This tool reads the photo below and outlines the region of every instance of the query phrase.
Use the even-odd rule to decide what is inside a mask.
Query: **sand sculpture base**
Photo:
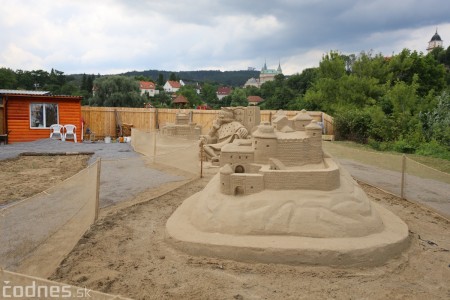
[[[346,171],[341,169],[341,188],[329,192],[305,190],[285,191],[265,191],[251,195],[240,196],[224,195],[218,191],[219,174],[215,176],[202,191],[185,200],[169,219],[166,226],[169,242],[179,249],[193,255],[203,255],[248,262],[325,265],[334,266],[368,266],[379,265],[400,254],[408,245],[408,227],[401,219],[380,205],[369,200],[362,190]]]

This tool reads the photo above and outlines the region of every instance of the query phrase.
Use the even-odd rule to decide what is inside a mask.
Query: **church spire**
[[[280,74],[282,74],[281,64],[279,60],[279,66],[278,64],[277,72]]]
[[[267,70],[266,59],[265,62],[263,66],[262,71],[266,71]]]

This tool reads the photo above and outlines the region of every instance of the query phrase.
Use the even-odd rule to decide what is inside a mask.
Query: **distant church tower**
[[[282,74],[281,64],[280,62],[277,69],[268,69],[267,66],[266,61],[261,69],[259,81],[259,86],[263,84],[265,82],[274,80],[276,75]]]
[[[443,42],[441,38],[437,32],[437,28],[436,31],[436,33],[434,34],[429,42],[427,49],[428,52],[430,52],[434,49],[438,47],[444,48],[443,47]]]

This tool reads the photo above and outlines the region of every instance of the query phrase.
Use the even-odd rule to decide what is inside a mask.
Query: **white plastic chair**
[[[50,138],[59,139],[60,139],[63,141],[64,141],[64,137],[63,128],[64,128],[62,125],[58,124],[52,124],[50,127]]]
[[[68,125],[64,125],[65,132],[64,135],[64,140],[71,139],[73,139],[75,143],[77,143],[76,128],[76,126],[71,124],[66,124]]]

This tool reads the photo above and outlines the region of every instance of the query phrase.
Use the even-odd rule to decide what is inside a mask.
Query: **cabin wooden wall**
[[[50,129],[46,128],[30,128],[30,103],[57,103],[59,112],[59,122],[61,125],[72,124],[77,126],[76,132],[78,141],[81,141],[81,136],[82,132],[81,125],[81,99],[66,98],[48,97],[33,97],[22,95],[17,97],[9,96],[7,104],[6,119],[7,117],[7,128],[10,133],[8,137],[8,143],[23,142],[27,142],[42,139],[49,138],[50,134]]]
[[[3,104],[1,102],[1,98],[0,101],[0,134],[2,134],[6,133],[5,125],[4,110]]]

